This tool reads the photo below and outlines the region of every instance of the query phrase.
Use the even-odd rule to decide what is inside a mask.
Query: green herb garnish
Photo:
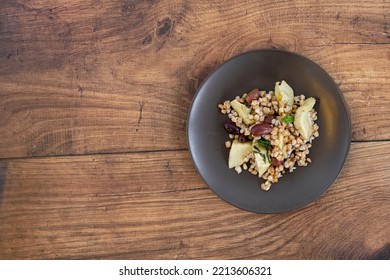
[[[266,139],[262,138],[261,137],[258,141],[257,139],[257,143],[262,146],[266,148],[268,148],[270,145],[270,141]]]
[[[269,153],[267,153],[268,163],[272,163],[272,161]]]
[[[254,152],[255,153],[260,153],[260,151],[258,147],[257,146],[253,146]]]
[[[262,153],[259,154],[262,156],[264,163],[267,163],[266,155]]]
[[[285,122],[283,123],[288,124],[293,123],[294,119],[294,117],[290,115],[286,115],[288,116],[283,117],[282,122]]]

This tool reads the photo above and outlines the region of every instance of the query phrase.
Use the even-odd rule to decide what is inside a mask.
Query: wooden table
[[[389,0],[341,1],[283,1],[150,0],[146,1],[126,0],[102,1],[96,0],[48,1],[4,0],[0,5],[0,259],[390,259],[390,4]],[[216,66],[237,54],[259,48],[287,49],[303,54],[323,67],[339,85],[347,102],[353,124],[353,140],[347,164],[338,180],[324,196],[301,210],[277,215],[262,215],[239,210],[222,201],[204,184],[191,161],[186,139],[186,122],[190,104],[200,83]]]

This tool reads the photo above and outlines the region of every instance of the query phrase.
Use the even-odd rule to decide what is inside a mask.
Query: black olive
[[[240,128],[236,126],[236,124],[234,122],[228,121],[226,123],[225,121],[224,127],[225,129],[229,134],[238,135],[240,134]]]

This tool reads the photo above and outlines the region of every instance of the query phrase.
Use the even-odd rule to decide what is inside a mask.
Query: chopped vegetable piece
[[[256,166],[256,168],[258,172],[259,177],[263,175],[267,170],[271,164],[270,157],[269,159],[268,151],[263,146],[257,145],[255,142],[254,145],[254,151]]]
[[[292,88],[283,80],[282,82],[277,82],[275,85],[275,95],[280,107],[281,106],[287,105],[292,106],[294,103],[294,93]]]
[[[231,146],[229,156],[228,165],[229,163],[229,168],[233,168],[239,166],[244,163],[246,156],[252,152],[252,146],[251,142],[240,143],[238,140],[234,140]]]
[[[313,126],[313,122],[310,117],[310,112],[313,108],[316,102],[315,98],[309,97],[311,98],[306,99],[303,105],[298,108],[295,115],[294,125],[295,127],[299,132],[305,141],[309,141],[312,134]]]
[[[254,123],[254,120],[249,118],[250,112],[251,109],[247,107],[243,104],[236,100],[234,100],[230,102],[230,103],[233,108],[243,120],[246,125],[249,125]]]
[[[286,124],[293,123],[294,121],[294,117],[290,115],[288,115],[282,118],[282,122],[284,122]]]

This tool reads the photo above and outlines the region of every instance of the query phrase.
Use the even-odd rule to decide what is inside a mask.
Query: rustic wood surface
[[[385,0],[345,1],[258,1],[176,0],[52,1],[4,0],[0,5],[0,259],[320,259],[390,259],[390,253],[390,9],[390,2]],[[260,215],[236,209],[215,196],[202,181],[190,160],[185,133],[188,110],[196,90],[205,77],[219,64],[238,53],[260,48],[278,48],[299,52],[321,65],[339,85],[349,108],[353,129],[353,142],[347,163],[338,180],[323,197],[299,211],[277,215]]]

